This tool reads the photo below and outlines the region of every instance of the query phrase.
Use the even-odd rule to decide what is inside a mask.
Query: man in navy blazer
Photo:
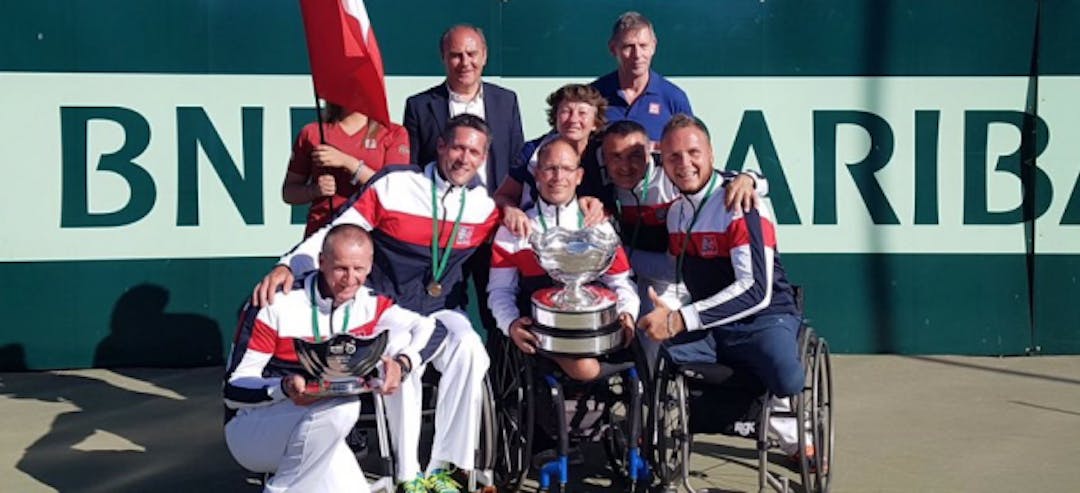
[[[524,141],[519,107],[516,94],[512,91],[480,80],[487,57],[486,41],[479,28],[463,24],[451,27],[443,35],[440,41],[441,56],[446,70],[446,80],[440,84],[407,98],[403,124],[409,134],[411,155],[415,163],[421,166],[436,159],[436,140],[449,118],[462,113],[470,113],[484,118],[493,134],[486,163],[477,176],[492,195],[509,171],[512,159],[519,153]]]
[[[464,23],[450,27],[444,32],[440,40],[440,52],[446,71],[445,82],[407,98],[403,124],[409,135],[411,156],[415,164],[423,165],[436,159],[436,141],[447,121],[452,117],[466,112],[483,118],[492,132],[486,161],[477,172],[477,178],[492,196],[509,171],[513,157],[518,155],[524,141],[520,112],[516,94],[512,91],[493,84],[482,82],[481,77],[487,58],[486,40],[479,28]],[[486,291],[489,277],[491,250],[489,242],[476,250],[463,267],[466,275],[472,278],[476,288],[481,324],[488,330],[494,330],[495,320],[487,305]]]

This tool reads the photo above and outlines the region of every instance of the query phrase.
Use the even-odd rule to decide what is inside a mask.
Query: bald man
[[[226,443],[235,460],[250,471],[274,473],[265,486],[265,491],[368,491],[366,480],[345,440],[360,415],[357,396],[323,397],[311,394],[306,384],[317,379],[300,366],[294,348],[293,339],[320,342],[343,332],[364,340],[389,331],[389,342],[382,358],[380,393],[394,394],[410,368],[432,355],[427,343],[438,326],[434,320],[397,306],[392,298],[377,294],[363,285],[372,267],[374,245],[367,231],[355,225],[344,224],[333,227],[325,236],[317,270],[296,281],[296,288],[275,298],[272,304],[263,306],[252,319],[246,316],[232,349],[224,390],[224,402],[229,411],[225,427]]]

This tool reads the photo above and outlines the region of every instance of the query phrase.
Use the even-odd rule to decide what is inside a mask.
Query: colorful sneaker
[[[429,491],[433,493],[461,493],[461,485],[451,477],[451,472],[443,469],[436,469],[433,473],[426,478],[426,485]]]
[[[807,458],[808,472],[815,473],[818,471],[818,459],[816,455],[816,450],[813,444],[807,444],[805,450],[805,457]],[[797,453],[790,455],[790,458],[797,463],[801,463],[802,457]],[[828,464],[824,464],[821,471],[827,475],[828,469]]]
[[[404,493],[428,493],[427,481],[422,475],[418,473],[416,478],[401,484],[401,488]]]

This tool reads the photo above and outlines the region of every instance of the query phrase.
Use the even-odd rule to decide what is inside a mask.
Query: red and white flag
[[[348,110],[360,112],[385,125],[390,123],[385,84],[383,63],[363,0],[300,0],[312,75],[316,92],[319,97],[339,105]]]

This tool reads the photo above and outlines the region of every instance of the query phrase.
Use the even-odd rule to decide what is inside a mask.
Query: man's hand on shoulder
[[[759,206],[759,199],[756,192],[754,179],[749,173],[741,173],[727,184],[725,196],[725,207],[729,210],[733,210],[737,207],[743,212],[747,212]]]
[[[272,303],[274,295],[279,288],[285,293],[289,292],[294,281],[294,277],[290,268],[284,265],[277,265],[256,285],[252,293],[251,304],[257,307],[265,307]]]
[[[507,228],[510,232],[519,237],[527,237],[531,232],[531,228],[526,213],[519,208],[514,206],[506,205],[502,210],[502,225]]]
[[[578,199],[579,206],[583,213],[584,225],[587,227],[594,227],[606,220],[606,215],[603,204],[599,199],[589,196],[583,196]]]

